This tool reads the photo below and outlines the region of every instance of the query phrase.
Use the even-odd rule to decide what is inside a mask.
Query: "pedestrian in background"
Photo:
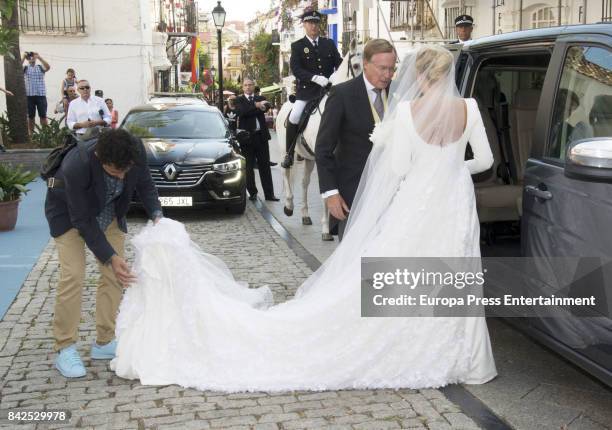
[[[233,95],[228,98],[225,107],[224,115],[228,121],[230,129],[235,133],[237,129],[237,122],[238,118],[235,105],[236,97],[237,96]]]
[[[72,87],[76,87],[77,83],[77,78],[76,78],[74,69],[70,68],[66,70],[66,77],[62,80],[60,88],[60,99],[62,102],[64,108],[63,112],[66,113],[68,110],[68,105],[70,101],[67,92],[68,88]]]
[[[257,190],[254,173],[255,166],[257,162],[265,199],[269,201],[280,201],[275,196],[270,166],[269,141],[271,137],[265,122],[265,113],[271,106],[263,96],[254,96],[254,90],[255,84],[253,80],[247,78],[242,81],[244,94],[236,98],[236,111],[238,115],[239,128],[247,130],[250,134],[249,140],[244,144],[242,152],[246,159],[246,184],[249,195],[249,199],[253,201],[257,199]]]
[[[30,135],[34,132],[36,111],[38,111],[39,118],[42,125],[48,124],[47,115],[47,109],[46,86],[44,79],[44,74],[49,71],[50,67],[48,63],[36,52],[25,52],[22,57],[22,63],[27,60],[28,64],[23,69],[27,99],[28,119],[28,123]],[[36,64],[37,60],[42,64]]]
[[[81,96],[70,103],[67,118],[67,124],[69,129],[73,130],[78,134],[82,135],[86,133],[88,129],[101,126],[108,126],[111,122],[111,115],[109,110],[103,99],[96,96],[91,96],[91,86],[87,80],[79,80],[77,86],[77,90]]]
[[[111,120],[110,127],[114,129],[117,127],[118,123],[118,112],[114,107],[114,103],[112,99],[108,98],[104,100],[111,114]]]

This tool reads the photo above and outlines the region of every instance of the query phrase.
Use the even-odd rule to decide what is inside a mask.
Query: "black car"
[[[134,108],[127,114],[121,126],[142,139],[146,149],[150,171],[157,188],[162,206],[175,207],[225,207],[229,212],[240,214],[244,212],[246,205],[245,159],[240,155],[237,139],[230,131],[226,122],[217,108],[201,104],[152,103]],[[136,196],[134,203],[139,203]]]

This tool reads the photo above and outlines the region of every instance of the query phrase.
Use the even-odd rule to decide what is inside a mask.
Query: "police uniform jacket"
[[[329,78],[342,62],[342,58],[339,53],[333,41],[319,36],[316,49],[306,36],[305,37],[291,44],[291,54],[290,65],[293,75],[298,79],[296,97],[299,100],[309,100],[319,95],[322,88],[311,80],[314,75],[321,75]]]

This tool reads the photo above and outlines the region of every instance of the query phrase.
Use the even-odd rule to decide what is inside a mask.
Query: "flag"
[[[200,70],[199,59],[199,54],[200,42],[199,37],[193,37],[192,40],[190,56],[191,54],[191,82],[195,84],[199,79]]]

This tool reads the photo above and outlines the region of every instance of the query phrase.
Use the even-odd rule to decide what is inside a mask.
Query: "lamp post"
[[[220,111],[223,112],[223,83],[222,60],[222,29],[224,24],[226,13],[224,9],[221,5],[221,1],[219,0],[217,6],[213,9],[212,13],[215,26],[217,28],[218,50],[218,69],[219,77],[218,81],[219,89],[219,95],[218,106]]]
[[[214,105],[215,99],[214,87],[216,70],[214,66],[215,65],[211,66],[210,71],[212,79],[212,84],[211,91],[212,101]]]

